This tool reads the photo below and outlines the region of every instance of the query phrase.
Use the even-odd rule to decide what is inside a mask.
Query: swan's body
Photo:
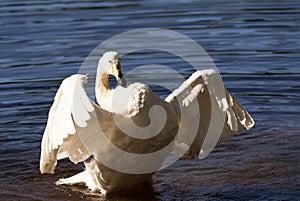
[[[244,128],[249,129],[254,125],[252,118],[230,94],[226,89],[223,98],[221,92],[224,87],[217,73],[213,70],[197,71],[176,90],[163,101],[145,85],[140,83],[126,84],[122,77],[118,54],[114,52],[106,52],[99,61],[95,89],[98,106],[89,99],[84,89],[84,85],[87,81],[87,76],[78,74],[67,78],[63,81],[56,95],[53,105],[50,110],[46,129],[42,140],[40,166],[41,173],[53,173],[58,159],[67,157],[75,163],[85,162],[86,170],[72,177],[65,179],[60,179],[56,184],[72,184],[83,183],[91,190],[98,190],[104,193],[134,188],[139,185],[151,182],[153,173],[152,169],[158,170],[165,162],[170,153],[179,154],[184,150],[187,154],[203,158],[207,155],[220,139],[229,139],[235,134],[239,134]],[[166,150],[152,160],[142,163],[138,160],[128,163],[129,157],[113,157],[115,147],[106,144],[104,140],[100,140],[98,133],[102,133],[116,147],[129,153],[144,154],[155,152],[169,146]],[[195,118],[192,109],[193,103],[199,108],[201,119],[196,127],[196,136],[192,139],[185,138],[184,133],[194,132],[190,122]],[[212,111],[217,111],[218,116],[224,116],[226,121],[220,124],[216,123],[214,129],[210,130]],[[115,76],[124,86],[118,86],[114,89],[109,88],[108,78],[110,74]],[[160,128],[158,133],[152,137],[142,136],[155,129],[162,121],[165,125]],[[132,125],[133,121],[138,126],[147,129],[139,134],[140,139],[125,134],[131,133],[139,133],[139,129]],[[165,110],[164,116],[150,110],[158,105]],[[124,129],[120,129],[120,124],[116,124],[116,117],[121,123]],[[220,136],[214,133],[217,128],[221,129]],[[91,156],[95,157],[87,163],[87,160]],[[177,133],[184,134],[176,138]],[[112,164],[113,169],[107,165]]]

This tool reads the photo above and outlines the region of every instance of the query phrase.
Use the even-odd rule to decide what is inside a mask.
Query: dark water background
[[[63,78],[77,72],[81,64],[90,51],[105,40],[119,33],[133,29],[154,27],[170,29],[186,35],[200,44],[214,60],[227,87],[252,115],[256,122],[255,128],[241,136],[236,137],[230,142],[220,144],[205,161],[183,159],[172,166],[157,173],[154,177],[154,192],[144,193],[140,196],[134,195],[130,198],[111,198],[110,200],[186,200],[300,200],[300,92],[300,2],[291,0],[267,1],[252,0],[212,1],[207,0],[197,1],[114,1],[107,3],[98,1],[52,0],[35,0],[29,1],[1,0],[0,5],[0,87],[1,91],[0,102],[0,190],[0,200],[105,200],[97,195],[87,194],[84,189],[73,187],[55,187],[54,182],[63,176],[69,176],[81,171],[82,165],[76,166],[67,161],[60,161],[55,175],[41,175],[38,170],[40,142],[45,125],[48,111],[56,91]],[[136,67],[141,60],[146,64],[163,62],[167,66],[177,65],[175,69],[184,74],[192,70],[187,67],[176,63],[176,57],[160,58],[153,54],[145,54],[141,53],[133,55],[131,59],[122,61],[125,73],[131,66]],[[153,90],[164,96],[169,92],[154,87]]]

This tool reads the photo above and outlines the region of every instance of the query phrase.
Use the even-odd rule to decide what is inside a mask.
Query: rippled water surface
[[[56,91],[63,78],[77,72],[85,58],[95,47],[105,40],[117,34],[137,28],[159,27],[176,31],[193,39],[205,49],[215,62],[226,86],[252,115],[256,122],[255,128],[227,143],[222,143],[204,160],[182,159],[170,167],[159,172],[154,177],[154,191],[144,192],[139,195],[113,198],[109,200],[188,200],[300,200],[300,121],[300,2],[291,0],[279,1],[238,0],[226,1],[188,1],[114,1],[110,2],[65,0],[61,1],[51,0],[35,1],[1,0],[0,5],[0,50],[0,92],[0,145],[1,157],[0,185],[1,187],[0,200],[106,200],[97,194],[88,193],[84,188],[74,187],[55,187],[54,182],[59,178],[69,176],[81,171],[82,165],[75,166],[66,160],[59,163],[55,175],[41,175],[38,170],[41,138],[44,130],[48,111]],[[160,57],[163,53],[140,51],[122,60],[124,72],[143,64],[162,64],[173,68],[187,77],[192,71],[191,67],[177,61],[175,56]],[[165,90],[154,86],[152,89],[164,97],[169,93]]]

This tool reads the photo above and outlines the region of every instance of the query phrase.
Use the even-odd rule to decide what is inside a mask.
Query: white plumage
[[[122,77],[118,53],[114,52],[106,52],[99,61],[95,89],[98,105],[89,99],[84,89],[88,76],[76,74],[65,79],[57,92],[50,110],[47,125],[43,137],[41,147],[40,169],[41,173],[54,173],[57,160],[68,157],[73,163],[84,162],[87,169],[71,178],[61,179],[55,184],[70,184],[83,183],[93,191],[98,190],[104,194],[132,188],[144,183],[150,182],[154,171],[166,165],[172,159],[171,155],[180,157],[183,153],[200,158],[205,158],[220,140],[228,140],[235,134],[239,134],[244,128],[249,129],[254,125],[254,121],[231,94],[226,90],[218,73],[213,70],[205,70],[196,72],[163,101],[145,85],[140,83],[126,83]],[[109,75],[114,75],[122,86],[111,89],[108,82]],[[148,153],[155,153],[159,150],[165,150],[157,155],[151,155]],[[86,159],[91,156],[95,157],[87,163]]]

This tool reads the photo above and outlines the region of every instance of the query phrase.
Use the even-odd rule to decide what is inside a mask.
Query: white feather
[[[40,170],[43,173],[54,173],[54,169],[56,165],[57,155],[60,151],[59,149],[62,145],[62,149],[59,158],[71,157],[75,154],[76,161],[83,161],[91,154],[87,154],[87,150],[80,146],[81,149],[71,146],[67,147],[66,144],[77,144],[77,146],[81,145],[78,137],[73,139],[72,143],[68,143],[64,144],[71,136],[76,134],[75,126],[83,127],[87,125],[86,121],[91,118],[88,112],[93,112],[94,109],[83,88],[83,80],[88,78],[85,76],[76,74],[64,80],[55,96],[53,105],[50,110],[47,125],[43,136],[41,149]],[[79,157],[78,151],[86,153]],[[85,110],[87,105],[89,110]]]
[[[189,147],[187,154],[198,157],[202,159],[206,157],[220,140],[220,139],[225,140],[229,139],[235,134],[240,134],[245,127],[248,131],[254,124],[254,121],[248,113],[226,89],[218,73],[211,69],[207,70],[197,71],[190,76],[179,88],[173,91],[165,100],[167,102],[171,105],[178,114],[186,113],[185,118],[192,118],[194,107],[192,104],[195,100],[199,107],[200,117],[200,122],[195,139],[192,143],[188,138],[177,138],[173,153],[181,154],[180,150],[185,151]],[[190,122],[183,121],[180,125],[180,129],[187,133],[191,133],[195,126],[191,126]],[[213,119],[211,117],[213,111]],[[187,110],[190,108],[191,112]],[[179,100],[179,106],[177,103]]]

